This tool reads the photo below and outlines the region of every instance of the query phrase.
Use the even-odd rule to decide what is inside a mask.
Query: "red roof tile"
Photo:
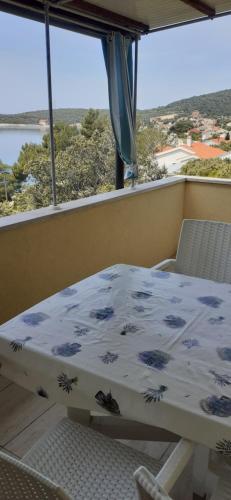
[[[224,154],[226,152],[225,151],[217,147],[213,147],[199,141],[194,141],[191,146],[187,145],[188,144],[183,144],[176,147],[167,146],[163,147],[159,153],[159,154],[162,153],[170,151],[175,151],[179,149],[183,149],[189,151],[192,155],[196,156],[201,159],[206,159],[218,157]]]
[[[199,158],[204,159],[214,158],[222,155],[225,152],[221,149],[216,147],[213,147],[198,141],[199,142],[194,142],[190,148]]]

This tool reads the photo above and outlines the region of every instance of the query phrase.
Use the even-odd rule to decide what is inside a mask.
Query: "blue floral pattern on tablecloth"
[[[177,434],[183,429],[185,437],[196,440],[226,456],[231,456],[231,306],[231,291],[229,285],[162,271],[121,264],[112,266],[81,282],[68,287],[21,314],[0,327],[0,373],[17,382],[29,388],[40,397],[72,407],[81,407],[108,413],[166,428]],[[195,414],[198,424],[195,428]]]
[[[163,397],[168,388],[166,386],[162,385],[160,385],[158,389],[154,388],[148,388],[143,394],[144,398],[147,404],[148,403],[155,402],[159,402]]]
[[[213,296],[206,296],[204,297],[198,297],[198,301],[205,305],[210,307],[213,308],[217,308],[222,304],[223,300],[221,298]]]
[[[105,308],[93,310],[90,313],[90,317],[101,321],[106,320],[110,320],[114,314],[114,309],[111,307],[105,307]]]
[[[64,289],[60,292],[60,295],[64,297],[69,297],[74,295],[78,292],[77,291],[76,289],[73,289],[69,287],[68,287]]]
[[[152,298],[152,292],[146,291],[135,291],[131,293],[132,297],[132,298],[141,300],[145,300],[150,298],[151,296]]]
[[[170,277],[170,273],[169,272],[159,271],[154,271],[151,273],[152,277],[161,279],[165,279],[164,280],[169,278]]]
[[[182,341],[182,344],[188,348],[189,349],[193,348],[194,347],[198,347],[200,345],[198,339],[194,338],[195,339],[186,339]]]
[[[85,336],[89,333],[90,329],[90,328],[85,326],[75,325],[74,329],[74,333],[75,337],[81,337]]]
[[[66,312],[68,313],[72,311],[72,312],[77,309],[79,308],[79,304],[69,304],[65,306],[66,308]]]
[[[117,273],[102,273],[99,275],[101,279],[103,279],[107,281],[113,281],[117,279],[120,275]]]
[[[182,328],[184,325],[185,327],[186,322],[184,319],[178,316],[171,315],[167,315],[163,320],[168,327],[173,328]]]
[[[59,356],[68,357],[73,356],[77,353],[81,351],[81,344],[74,342],[76,343],[70,343],[68,342],[63,344],[55,346],[52,347],[52,354],[55,356]]]
[[[230,417],[231,415],[231,398],[224,396],[219,397],[215,395],[212,395],[203,400],[201,400],[200,405],[204,412],[209,414],[211,415],[215,415],[219,417]]]
[[[77,385],[78,379],[78,377],[69,378],[66,374],[62,372],[60,375],[58,375],[57,379],[59,387],[68,394],[73,390],[73,385]]]
[[[42,322],[49,318],[50,317],[46,314],[42,312],[38,312],[34,313],[24,314],[21,319],[24,323],[29,326],[36,326],[40,324]]]
[[[111,413],[115,414],[116,415],[120,415],[120,410],[119,406],[117,402],[112,396],[111,392],[104,394],[103,391],[100,390],[95,396],[98,406],[99,405]]]
[[[126,324],[125,324],[122,328],[120,332],[120,335],[126,335],[128,333],[137,333],[135,332],[139,331],[139,327],[136,324],[128,323]]]
[[[10,346],[14,352],[21,351],[25,345],[28,341],[32,340],[32,338],[31,336],[27,336],[27,337],[19,339],[15,339],[10,342]]]
[[[218,316],[220,317],[212,317],[208,319],[208,322],[213,325],[221,325],[225,319],[223,316]]]
[[[161,370],[165,368],[165,367],[172,358],[171,357],[168,353],[158,350],[155,350],[151,351],[144,351],[139,353],[138,356],[139,360],[143,363],[152,368],[157,368],[155,369]]]
[[[220,374],[213,370],[208,371],[214,376],[214,380],[217,385],[221,387],[224,387],[228,385],[231,385],[231,375],[224,374]]]
[[[102,361],[104,364],[108,364],[113,363],[118,359],[119,355],[115,353],[110,353],[112,352],[108,351],[104,354],[99,356],[99,357]]]

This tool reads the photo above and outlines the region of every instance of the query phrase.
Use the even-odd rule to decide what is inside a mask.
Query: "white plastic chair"
[[[191,276],[199,277],[225,283],[231,283],[231,224],[213,221],[195,220],[187,220],[183,220],[176,258],[177,259],[168,259],[154,266],[153,269],[178,273]]]
[[[26,498],[36,500],[107,500],[135,500],[136,496],[141,500],[171,500],[168,493],[188,462],[193,452],[194,446],[191,442],[181,440],[163,467],[162,463],[142,453],[109,438],[93,430],[73,422],[65,417],[57,426],[38,442],[22,460],[18,461],[0,451],[0,498],[7,500],[25,500]],[[156,477],[155,477],[145,468],[148,467]],[[137,491],[133,475],[136,469],[134,476],[137,484]]]

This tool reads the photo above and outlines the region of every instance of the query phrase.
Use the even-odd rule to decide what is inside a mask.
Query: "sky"
[[[230,33],[231,15],[223,18],[165,31],[143,37],[139,43],[138,90],[138,107],[142,109],[156,107],[186,97],[231,88],[231,68],[230,59],[231,37]],[[44,25],[0,12],[0,64],[1,70],[0,89],[0,113],[13,113],[47,108],[47,98]],[[54,108],[63,107],[108,108],[107,82],[100,40],[56,28],[51,28],[53,103]]]

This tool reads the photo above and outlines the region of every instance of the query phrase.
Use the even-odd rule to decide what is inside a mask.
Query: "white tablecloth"
[[[58,293],[4,324],[0,328],[0,351],[1,373],[40,395],[69,406],[103,410],[112,414],[159,426],[227,454],[231,454],[231,285],[214,283],[206,280],[125,265],[115,265]]]

